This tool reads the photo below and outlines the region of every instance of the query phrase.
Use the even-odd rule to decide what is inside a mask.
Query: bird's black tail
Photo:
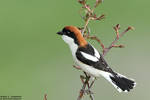
[[[136,84],[133,80],[126,77],[118,73],[112,73],[114,74],[110,73],[112,74],[108,73],[106,73],[103,75],[116,89],[120,92],[124,91],[122,92],[129,92],[132,88],[133,90],[133,86],[134,88]]]
[[[120,74],[117,73],[111,76],[110,77],[110,78],[112,82],[113,83],[117,86],[115,87],[119,90],[118,91],[122,92],[120,91],[129,92],[132,88],[133,90],[133,86],[134,88],[136,84],[133,80],[129,79],[126,77]]]

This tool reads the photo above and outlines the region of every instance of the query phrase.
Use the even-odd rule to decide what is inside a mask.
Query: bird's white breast
[[[100,71],[97,69],[93,68],[93,67],[83,63],[76,58],[75,61],[78,66],[80,66],[81,69],[90,75],[94,77],[100,77]]]

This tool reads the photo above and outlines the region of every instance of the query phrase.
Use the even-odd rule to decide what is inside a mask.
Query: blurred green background
[[[69,25],[73,25],[81,27],[84,23],[80,16],[78,12],[81,6],[81,5],[77,3],[77,0],[0,0],[0,96],[13,96],[15,95],[23,97],[23,100],[42,100],[45,93],[48,95],[48,100],[76,100],[79,91],[81,87],[81,82],[78,76],[83,73],[75,69],[71,66],[73,65],[72,56],[68,47],[63,41],[60,36],[56,35],[56,32],[61,30],[64,26]],[[150,77],[149,79],[150,74],[149,70],[150,70],[149,61],[150,63],[150,17],[149,8],[150,0],[104,0],[103,4],[97,8],[96,12],[99,14],[105,13],[106,18],[100,22],[92,22],[89,24],[91,28],[92,33],[97,35],[101,39],[105,45],[109,45],[115,36],[114,31],[112,27],[117,24],[121,24],[121,31],[130,25],[135,27],[135,30],[128,33],[118,42],[127,46],[123,49],[113,49],[107,54],[106,59],[113,69],[122,74],[135,79],[137,83],[137,87],[129,93],[118,93],[111,84],[110,84],[103,78],[98,79],[95,83],[93,88],[95,100],[142,100],[140,99],[149,100],[150,98]],[[99,50],[101,50],[99,45],[93,41],[89,41]],[[89,100],[88,95],[82,100]],[[90,4],[94,2],[94,0],[91,0]]]

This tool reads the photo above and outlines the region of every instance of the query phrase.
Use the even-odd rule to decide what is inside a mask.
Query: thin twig
[[[104,56],[109,52],[111,48],[115,46],[115,42],[116,44],[120,38],[127,32],[130,30],[135,29],[133,27],[129,27],[124,31],[117,37],[115,39],[109,46],[109,47],[104,49],[103,56]],[[121,46],[121,45],[120,44],[120,46]]]
[[[44,100],[47,100],[47,94],[44,95]]]
[[[86,21],[84,27],[84,29],[82,31],[83,36],[85,36],[85,31],[90,20],[91,20],[90,16]]]
[[[95,36],[91,36],[87,35],[86,38],[89,39],[96,40],[101,46],[103,50],[105,47],[104,45],[99,38]]]

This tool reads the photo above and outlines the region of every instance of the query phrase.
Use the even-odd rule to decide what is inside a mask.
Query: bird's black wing
[[[114,72],[112,70],[108,65],[101,54],[99,53],[98,52],[96,49],[89,44],[84,47],[79,47],[76,53],[76,55],[77,59],[83,63],[93,67],[97,69],[102,70],[108,72]]]

